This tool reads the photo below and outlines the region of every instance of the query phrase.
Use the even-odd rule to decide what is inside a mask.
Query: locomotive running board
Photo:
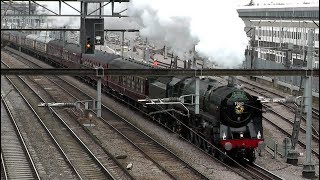
[[[187,114],[188,118],[190,115],[189,109],[184,105],[188,103],[186,103],[180,102],[182,101],[176,101],[180,99],[178,98],[171,98],[155,99],[150,99],[146,98],[148,99],[139,99],[138,102],[147,102],[144,104],[149,105],[180,105],[184,107],[185,110],[186,108]]]
[[[149,115],[151,116],[155,114],[165,113],[168,112],[173,111],[179,114],[184,116],[188,116],[189,118],[189,115],[187,114],[185,114],[181,112],[174,109],[167,109],[165,110],[155,111],[148,114]]]

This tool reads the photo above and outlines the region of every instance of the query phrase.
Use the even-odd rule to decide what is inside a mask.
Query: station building
[[[302,68],[306,66],[306,61],[308,37],[308,31],[313,28],[314,32],[314,51],[313,68],[319,69],[319,6],[311,5],[290,6],[272,6],[245,6],[237,9],[239,16],[245,22],[245,31],[250,39],[250,42],[246,50],[246,59],[243,65],[247,69],[271,69]],[[297,90],[301,85],[301,77],[278,77],[276,80],[284,86],[286,86],[292,90]],[[318,96],[319,88],[318,78],[317,76],[313,87],[314,95]],[[264,77],[259,77],[273,82],[275,79]]]

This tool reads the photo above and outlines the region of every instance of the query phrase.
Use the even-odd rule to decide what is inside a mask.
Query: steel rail
[[[40,177],[38,171],[32,158],[25,142],[19,128],[7,103],[4,99],[2,95],[1,96],[1,100],[4,104],[6,110],[12,124],[15,132],[16,132],[16,136],[19,140],[21,144],[21,147],[25,154],[28,162],[29,162],[30,168],[32,171],[36,179],[40,179]]]
[[[107,124],[111,127],[123,137],[127,140],[141,152],[153,162],[158,165],[158,166],[161,170],[166,172],[171,178],[178,179],[177,177],[176,177],[166,170],[166,168],[160,165],[158,162],[148,155],[148,153],[147,153],[137,145],[125,135],[119,131],[119,130],[109,123],[105,119],[101,118],[103,122]],[[71,96],[75,98],[76,100],[80,100],[78,98],[73,95],[68,91],[55,82],[48,78],[49,80],[58,86],[66,92]],[[80,92],[82,93],[81,90],[76,87],[72,86],[71,84],[59,77],[56,78],[58,78],[64,82],[68,84],[74,88],[75,88]],[[149,136],[140,130],[140,133],[142,133],[146,136],[149,138],[151,138],[152,137],[148,137]],[[34,65],[38,67],[40,67],[39,66],[29,60],[27,61],[31,62]],[[123,120],[127,123],[129,122],[124,119]],[[174,154],[175,153],[168,151],[172,154]],[[179,157],[175,156],[176,158],[180,159]],[[136,126],[135,128],[138,130],[139,130]],[[201,173],[197,171],[197,173],[201,174]],[[87,96],[90,98],[93,98],[89,96]],[[117,113],[116,115],[120,117]],[[160,143],[157,144],[161,145],[163,147]],[[156,140],[151,139],[154,141]],[[167,149],[166,149],[167,151],[169,150]],[[133,126],[132,123],[131,125]],[[95,113],[94,111],[93,113]]]
[[[202,176],[202,178],[206,179],[204,175],[200,172],[193,168],[190,164],[183,160],[179,157],[176,154],[165,147],[160,143],[134,125],[124,118],[103,104],[102,103],[102,108],[106,109],[111,112],[115,115],[121,119],[130,126],[132,127],[140,133],[141,133],[146,137],[155,143],[159,146],[164,149],[176,158],[185,164],[198,174]],[[171,178],[177,179],[179,179],[172,174],[173,173],[168,172],[166,168],[161,165],[140,147],[132,140],[126,135],[117,128],[115,127],[102,117],[101,118],[102,122],[106,124],[112,128],[120,135],[123,137],[134,146],[160,168],[161,170],[166,172]],[[77,87],[71,84],[67,81],[61,78],[60,77],[61,80],[84,95],[85,96],[86,96],[90,99],[94,99],[94,98],[84,92],[83,92]],[[79,100],[81,100],[76,97],[75,98]],[[95,114],[97,113],[93,112],[91,112]]]
[[[289,137],[291,137],[291,134],[286,131],[277,125],[267,118],[263,117],[264,121],[265,120],[275,127],[284,134]],[[302,141],[298,140],[298,144],[304,148],[306,148],[306,146]],[[316,152],[316,151],[312,149],[312,153],[318,158],[319,158],[319,153]]]
[[[127,176],[131,178],[129,179],[134,179],[130,173],[120,164],[113,155],[106,151],[103,151],[122,169],[120,170],[124,171]],[[50,107],[49,107],[52,112],[53,112],[55,116],[59,118],[62,123],[70,130],[75,138],[79,140],[77,141],[82,141],[76,135],[73,131],[62,118],[60,118],[58,114],[57,114],[55,110],[54,110]],[[30,63],[31,64],[32,64],[31,66],[35,66],[40,67],[40,66],[19,54],[14,54],[16,55],[23,59],[29,61],[27,62],[23,61],[19,59],[17,59],[26,65],[30,67]],[[47,77],[48,80],[57,85],[56,83],[49,78]],[[90,150],[89,148],[85,147],[88,152],[89,150],[91,154],[93,154]],[[40,96],[37,97],[41,98],[44,101]],[[58,86],[60,87],[59,84]],[[64,90],[62,87],[61,88]],[[70,94],[69,91],[68,93]],[[101,145],[100,147],[102,147]],[[113,179],[115,179],[114,177]]]
[[[285,97],[278,94],[267,89],[263,88],[260,87],[262,86],[259,86],[252,84],[251,83],[240,80],[240,81],[245,82],[245,83],[250,85],[261,89],[268,92],[268,93],[273,94],[276,96],[283,98],[285,98]],[[280,104],[290,109],[290,110],[294,115],[295,113],[295,109],[293,109],[293,107],[288,104],[280,102]],[[314,134],[311,136],[313,136],[318,139],[319,139],[319,133],[313,125],[312,126],[312,130]],[[247,89],[250,91],[252,91],[259,94],[263,96],[265,96],[264,94],[255,89],[250,89],[246,87],[244,88]],[[312,107],[313,117],[315,117],[315,115],[318,119],[319,121],[319,115],[317,115],[317,109],[313,108]],[[306,121],[306,120],[304,116],[301,116],[302,119],[305,123]],[[289,122],[290,120],[287,119],[282,116],[283,118],[284,119]],[[268,108],[268,110],[275,112],[275,111]],[[306,130],[301,127],[299,128],[304,130],[302,131],[305,131]],[[294,123],[292,122],[291,122],[292,124]],[[280,116],[282,115],[277,115]]]
[[[279,176],[274,174],[268,170],[267,170],[264,168],[254,163],[252,165],[250,164],[246,165],[248,166],[246,167],[252,171],[254,171],[258,174],[260,174],[260,178],[261,176],[263,180],[268,180],[266,179],[275,180],[281,180],[285,179],[280,177]]]
[[[4,160],[2,150],[2,146],[1,149],[1,168],[2,166],[1,171],[1,175],[3,172],[4,177],[0,177],[3,178],[5,178],[3,179],[8,180],[7,170],[6,169]]]
[[[37,113],[32,106],[28,101],[26,98],[18,88],[13,82],[11,79],[6,76],[6,77],[8,80],[17,91],[18,92],[25,102],[29,107],[37,118],[39,123],[40,123],[54,143],[59,150],[63,156],[65,160],[70,167],[75,173],[79,179],[83,179],[79,173],[76,169],[71,161],[71,160],[64,151],[56,139],[50,131],[43,122],[39,115]],[[9,66],[2,62],[4,64],[9,67]]]
[[[52,107],[49,107],[50,111],[56,116],[69,131],[76,140],[84,149],[91,157],[103,171],[103,172],[107,177],[111,179],[116,179],[113,176],[104,166],[93,153],[84,143],[74,132],[67,124],[56,112]],[[37,93],[31,88],[29,84],[22,79],[21,79],[34,93],[42,102],[45,102],[45,100]]]
[[[268,110],[267,111],[271,112],[275,115],[279,117],[289,123],[293,125],[294,122],[293,122],[287,118],[280,114],[275,111],[276,110],[270,109],[270,106],[264,105],[262,106],[264,107]],[[315,142],[319,142],[319,137],[314,134],[312,134],[312,138]],[[302,127],[300,125],[300,131],[303,131],[301,132],[306,133],[306,130]]]
[[[104,118],[101,118],[101,120],[112,128],[119,134],[124,138],[131,144],[135,147],[147,157],[161,169],[161,170],[166,172],[171,178],[176,179],[173,175],[166,171],[166,169],[160,165],[153,159],[148,155],[132,141],[126,136],[118,130],[113,126],[107,122]],[[55,83],[52,79],[48,78],[51,82],[58,86],[67,93],[74,98],[79,101],[81,101],[71,93],[56,82]],[[80,92],[82,93],[81,90],[73,86],[68,82],[59,77],[56,77],[67,84],[72,87],[76,89]],[[29,60],[27,61],[31,62],[34,66],[40,67],[40,66]],[[126,169],[117,161],[116,161],[120,167],[124,170]],[[126,171],[125,171],[128,176],[129,174],[131,178],[132,176]],[[111,157],[115,160],[115,159],[112,155]],[[90,98],[93,98],[89,96],[87,96]],[[93,113],[95,113],[94,111]]]

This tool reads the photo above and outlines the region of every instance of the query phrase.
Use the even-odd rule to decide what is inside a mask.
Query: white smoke
[[[161,39],[174,49],[175,53],[181,57],[184,53],[189,51],[196,44],[196,51],[201,55],[206,57],[223,67],[234,67],[242,63],[244,59],[244,53],[247,43],[247,38],[244,29],[244,23],[238,16],[236,9],[237,4],[235,0],[220,1],[204,0],[193,1],[181,0],[132,0],[129,7],[129,15],[137,18],[140,24],[143,28],[140,31],[142,36],[154,39]]]

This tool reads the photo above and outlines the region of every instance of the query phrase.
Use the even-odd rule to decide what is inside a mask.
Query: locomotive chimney
[[[229,76],[228,79],[228,86],[230,87],[235,86],[236,82],[236,78],[233,76]]]

